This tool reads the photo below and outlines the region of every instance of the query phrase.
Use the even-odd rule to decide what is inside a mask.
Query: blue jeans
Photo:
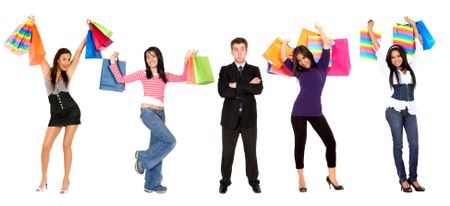
[[[392,108],[387,108],[385,114],[386,112],[386,118],[389,124],[391,131],[393,139],[393,151],[395,163],[400,182],[407,181],[404,163],[402,158],[403,138],[403,128],[405,128],[406,133],[409,146],[409,180],[413,182],[417,181],[418,150],[418,129],[416,115],[411,115],[407,109],[403,110],[399,112]]]
[[[141,118],[145,126],[151,130],[150,140],[150,144],[148,149],[144,151],[140,151],[138,157],[139,162],[145,170],[145,183],[144,188],[151,190],[156,190],[160,189],[162,180],[162,161],[169,153],[175,146],[176,142],[175,137],[171,133],[165,124],[165,115],[163,110],[157,110],[149,108],[141,108]]]

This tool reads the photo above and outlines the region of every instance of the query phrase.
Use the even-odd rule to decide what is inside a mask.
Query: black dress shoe
[[[219,193],[221,194],[225,194],[227,191],[227,187],[229,186],[223,185],[221,184],[219,188]]]
[[[253,188],[252,189],[254,193],[261,193],[261,190],[260,185],[255,185],[251,187]]]

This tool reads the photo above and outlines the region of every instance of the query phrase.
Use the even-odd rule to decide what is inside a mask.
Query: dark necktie
[[[243,69],[243,67],[241,66],[238,67],[239,75],[241,77],[242,77]],[[241,98],[239,108],[239,113],[242,113],[242,107],[243,109],[242,100]]]

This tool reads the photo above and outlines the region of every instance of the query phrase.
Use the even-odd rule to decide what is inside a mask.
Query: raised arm
[[[76,52],[75,53],[71,63],[67,69],[66,71],[69,77],[70,78],[71,78],[77,66],[83,50],[86,45],[86,37],[84,37],[79,46]]]
[[[416,42],[415,46],[416,46],[414,54],[412,57],[408,57],[408,62],[410,65],[410,66],[414,68],[417,63],[418,59],[420,62],[422,51],[423,53],[423,45],[422,38],[417,28],[416,23],[416,22],[411,19],[407,16],[404,17],[404,18],[406,22],[412,26],[413,28],[414,37],[414,41]],[[418,42],[420,43],[417,43]]]
[[[188,63],[192,58],[198,51],[196,50],[188,50],[185,55],[184,62],[184,67],[183,74],[181,75],[177,75],[169,73],[166,73],[167,77],[167,80],[170,82],[185,82],[187,78]]]
[[[373,29],[374,23],[375,22],[371,19],[368,21],[367,28],[370,38],[371,39],[373,48],[377,51],[380,47],[380,45],[376,38],[376,34],[375,36]]]
[[[316,23],[315,26],[315,27],[321,36],[323,43],[323,49],[330,49],[330,41],[329,39],[323,30],[323,29],[320,25]]]
[[[287,46],[290,41],[290,39],[285,39],[284,41],[283,39],[281,46],[280,51],[281,49],[280,54],[280,55],[282,62],[286,61],[286,59],[288,59],[286,52]]]
[[[373,49],[376,51],[377,62],[378,62],[380,68],[383,75],[387,78],[389,78],[390,72],[390,71],[389,67],[388,67],[384,57],[383,56],[383,49],[380,49],[380,44],[376,38],[376,36],[373,30],[374,22],[371,18],[368,22],[367,28],[372,44]]]
[[[287,57],[286,50],[288,44],[290,40],[288,39],[286,39],[282,42],[280,55],[282,60],[285,67],[292,71],[293,71],[293,62]]]
[[[135,72],[128,75],[124,76],[120,73],[119,68],[116,61],[118,59],[119,51],[118,53],[117,51],[113,53],[110,58],[110,65],[109,67],[114,77],[118,83],[130,83],[135,81],[140,80],[143,78],[146,78],[146,72],[142,70],[138,71]]]
[[[44,56],[43,60],[40,65],[41,67],[41,68],[44,78],[47,78],[45,79],[49,78],[50,66],[46,60]]]
[[[416,24],[416,22],[412,20],[407,16],[404,17],[404,18],[406,22],[412,26],[413,27],[414,37],[419,39],[420,44],[423,45],[421,36],[419,32],[418,31]]]

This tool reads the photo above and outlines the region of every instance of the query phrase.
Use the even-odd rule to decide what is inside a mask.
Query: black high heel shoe
[[[341,185],[334,185],[331,181],[328,175],[326,179],[326,180],[328,184],[330,189],[331,189],[331,184],[335,190],[342,190],[345,188]]]
[[[411,193],[412,191],[413,190],[409,187],[411,186],[405,187],[404,188],[401,181],[400,183],[401,187],[401,191],[405,192],[406,193]]]
[[[415,186],[412,181],[408,180],[408,183],[413,187],[416,192],[424,192],[425,190],[425,188],[419,185],[418,187]]]

